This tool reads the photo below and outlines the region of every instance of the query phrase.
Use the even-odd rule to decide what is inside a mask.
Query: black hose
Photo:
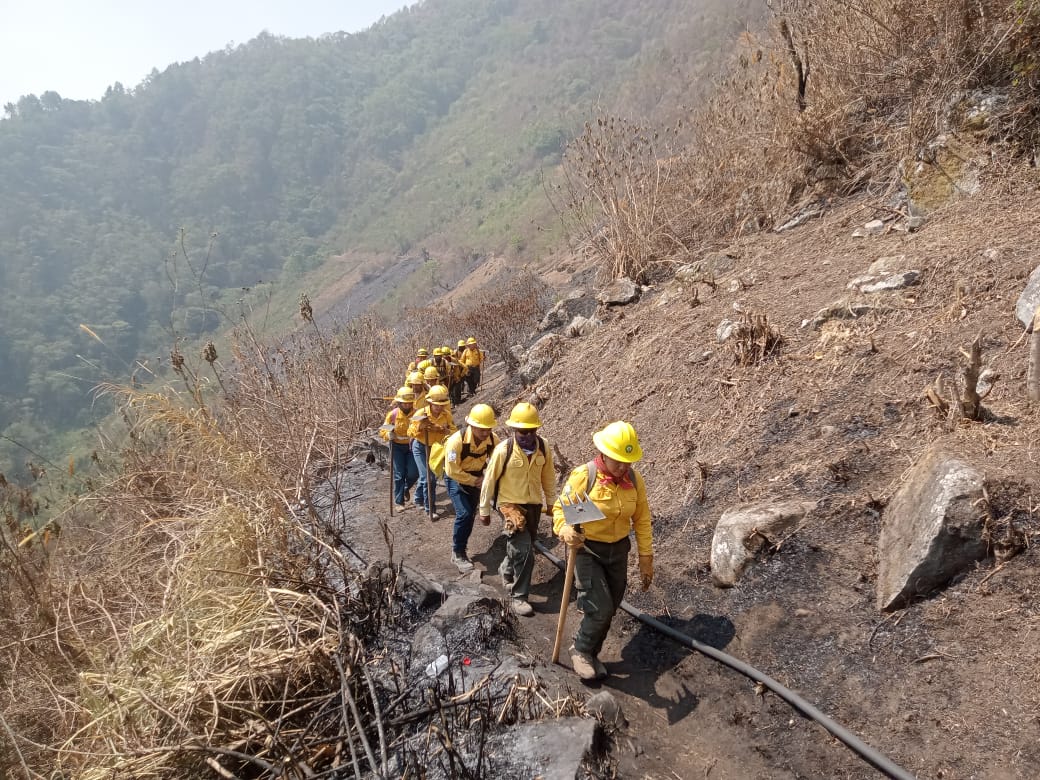
[[[802,714],[815,721],[884,775],[895,780],[917,780],[914,776],[868,745],[851,732],[820,711],[793,691],[749,665],[717,649],[699,642],[633,606],[626,601],[622,601],[621,608],[640,621],[687,647],[700,653],[764,685]],[[564,568],[564,562],[553,554],[540,542],[535,542],[535,547],[558,568]]]

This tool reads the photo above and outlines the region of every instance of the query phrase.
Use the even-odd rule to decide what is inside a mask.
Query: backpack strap
[[[588,471],[588,476],[586,488],[586,494],[590,493],[596,483],[598,472],[594,461],[590,461],[586,464]],[[633,466],[629,466],[629,470],[632,478],[633,485],[638,486],[639,474]]]

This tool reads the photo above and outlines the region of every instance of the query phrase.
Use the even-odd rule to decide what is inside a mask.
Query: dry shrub
[[[964,124],[972,91],[989,91],[999,96],[986,110],[989,116],[971,126],[986,142],[1003,144],[1012,154],[1040,155],[1040,0],[774,0],[770,27],[760,36],[744,33],[732,64],[708,101],[691,117],[689,142],[682,148],[660,143],[646,127],[616,119],[598,119],[565,153],[562,193],[578,237],[611,275],[639,276],[656,263],[685,259],[686,251],[706,242],[772,227],[807,205],[873,187],[880,191],[899,185],[899,165],[914,160],[934,137]]]
[[[767,316],[763,314],[749,314],[745,313],[740,322],[735,324],[729,341],[730,349],[734,357],[735,364],[742,366],[753,366],[776,354],[783,343],[783,338],[777,329],[769,325]]]
[[[511,351],[513,346],[524,341],[549,308],[549,287],[540,279],[526,270],[503,282],[496,283],[492,291],[483,291],[468,298],[461,304],[441,307],[428,307],[409,310],[403,318],[411,332],[428,334],[434,344],[454,345],[459,338],[476,337],[481,348],[504,361],[508,370],[515,370],[518,364]]]

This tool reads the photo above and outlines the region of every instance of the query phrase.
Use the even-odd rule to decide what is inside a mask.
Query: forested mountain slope
[[[260,282],[290,283],[336,254],[354,248],[397,255],[439,234],[464,250],[482,252],[509,246],[521,255],[532,228],[526,213],[549,208],[541,193],[543,172],[556,166],[562,146],[597,106],[652,113],[662,95],[671,111],[698,94],[690,74],[704,72],[729,46],[741,23],[736,14],[754,3],[590,0],[560,4],[546,0],[430,0],[385,19],[367,31],[296,41],[263,34],[248,43],[154,72],[134,89],[114,84],[99,101],[71,101],[51,91],[6,105],[0,132],[0,437],[0,471],[11,471],[26,458],[11,440],[62,456],[54,434],[94,422],[104,407],[92,404],[92,388],[105,379],[148,378],[137,359],[153,370],[179,337],[196,340],[227,325],[219,311]]]

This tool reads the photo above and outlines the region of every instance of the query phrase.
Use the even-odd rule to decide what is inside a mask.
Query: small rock
[[[612,693],[606,690],[602,690],[589,698],[586,703],[586,710],[606,725],[623,725],[624,721],[622,710],[619,703]]]
[[[730,293],[736,293],[741,291],[744,286],[739,279],[732,279],[728,284],[727,288]]]
[[[867,268],[866,274],[870,276],[881,276],[893,273],[906,268],[907,264],[907,258],[905,254],[880,257]]]
[[[695,352],[690,354],[687,359],[688,363],[696,365],[707,361],[712,356],[713,352],[709,350],[702,352]]]
[[[877,281],[865,284],[859,288],[861,293],[868,294],[873,294],[881,292],[903,289],[916,283],[921,273],[916,270],[909,270],[886,276]]]
[[[863,228],[867,235],[874,236],[881,235],[885,229],[885,222],[879,219],[875,219],[865,224]]]
[[[800,617],[807,617],[812,615],[812,611],[804,608],[798,608],[794,610],[795,616]]]
[[[728,319],[724,319],[717,327],[716,334],[718,344],[724,343],[732,337],[736,323]]]
[[[640,287],[632,280],[623,276],[613,281],[597,294],[597,300],[605,306],[617,306],[630,304],[638,300],[640,295]]]
[[[910,232],[915,232],[925,225],[926,220],[923,216],[911,216],[905,223],[906,229]]]

